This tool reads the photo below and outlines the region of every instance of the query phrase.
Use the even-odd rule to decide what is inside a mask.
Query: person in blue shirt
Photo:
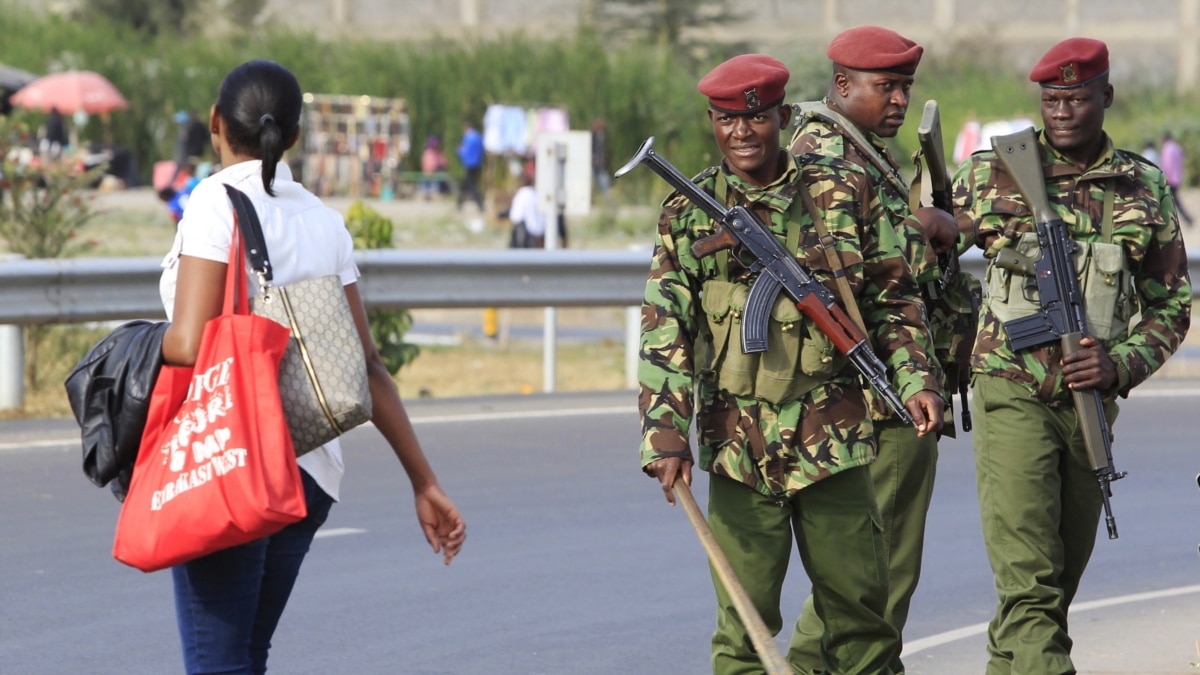
[[[457,149],[457,155],[465,170],[457,197],[456,207],[461,210],[464,199],[469,195],[474,199],[480,211],[484,212],[484,201],[480,183],[484,154],[483,140],[481,135],[470,122],[465,122],[463,137]]]

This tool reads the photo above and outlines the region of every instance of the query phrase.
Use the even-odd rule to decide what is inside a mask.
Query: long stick
[[[709,528],[686,482],[680,476],[674,483],[673,488],[701,542],[714,569],[733,601],[735,608],[740,616],[767,675],[792,675],[794,671],[788,665],[736,575]]]

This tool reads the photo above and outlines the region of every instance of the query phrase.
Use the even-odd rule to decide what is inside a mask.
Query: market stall
[[[383,98],[367,96],[327,95],[307,93],[304,97],[304,108],[298,157],[293,160],[293,169],[302,183],[318,196],[337,196],[391,198],[396,192],[401,162],[410,149],[410,128],[406,102],[402,99]]]

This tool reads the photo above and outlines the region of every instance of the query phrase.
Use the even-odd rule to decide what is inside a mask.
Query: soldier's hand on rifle
[[[1102,392],[1111,390],[1117,383],[1116,365],[1094,337],[1088,336],[1080,339],[1081,350],[1065,355],[1062,360],[1064,373],[1064,380],[1071,390],[1084,390],[1095,389]]]
[[[928,390],[921,390],[912,396],[905,402],[905,406],[912,417],[919,436],[923,436],[940,431],[943,424],[943,415],[946,404],[938,393]]]
[[[928,242],[935,252],[939,254],[945,253],[954,249],[958,239],[958,225],[953,216],[941,209],[933,207],[920,207],[913,214],[916,220],[920,225],[920,229],[926,242]]]
[[[677,457],[666,457],[654,461],[644,466],[644,471],[649,475],[659,480],[666,499],[671,505],[676,505],[673,489],[677,476],[681,474],[687,485],[692,485],[691,470],[692,464],[690,460]]]

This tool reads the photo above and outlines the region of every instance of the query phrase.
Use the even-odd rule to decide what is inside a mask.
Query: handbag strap
[[[253,204],[247,195],[231,185],[225,184],[224,186],[235,211],[235,224],[241,231],[246,243],[246,256],[249,260],[251,268],[259,276],[261,284],[265,287],[273,278],[272,268],[265,243],[265,238]]]
[[[249,314],[249,308],[247,282],[247,276],[244,263],[244,241],[239,232],[239,228],[235,226],[232,233],[229,259],[227,264],[224,301],[222,315],[243,314]],[[235,223],[238,218],[235,212]]]

